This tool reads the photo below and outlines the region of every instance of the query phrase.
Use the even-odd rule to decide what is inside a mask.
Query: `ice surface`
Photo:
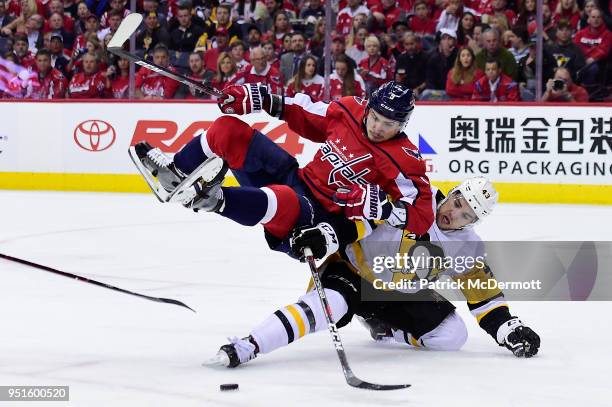
[[[517,359],[480,330],[464,303],[456,303],[471,335],[460,352],[434,352],[375,344],[357,321],[340,331],[352,368],[361,379],[381,383],[413,383],[410,389],[391,392],[376,392],[350,388],[346,385],[327,332],[311,335],[235,370],[203,368],[201,362],[216,352],[229,335],[247,335],[251,327],[280,307],[295,301],[303,293],[309,274],[306,266],[267,249],[260,228],[244,228],[216,215],[192,213],[178,206],[159,204],[152,195],[22,192],[0,192],[0,252],[148,294],[180,299],[197,310],[197,315],[173,305],[157,304],[78,282],[0,259],[0,385],[70,385],[70,402],[53,406],[312,406],[342,405],[481,406],[609,406],[610,336],[611,302],[583,302],[513,303],[510,310],[538,332],[542,339],[541,354],[530,360]],[[484,238],[499,240],[611,240],[612,207],[553,205],[499,205],[494,214],[478,229]],[[221,383],[240,383],[239,392],[219,392]],[[37,403],[19,402],[17,406],[41,406]]]

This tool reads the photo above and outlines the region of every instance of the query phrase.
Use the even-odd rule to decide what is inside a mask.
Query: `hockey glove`
[[[277,95],[272,95],[268,86],[262,83],[252,83],[243,85],[231,85],[223,89],[223,95],[218,100],[219,109],[224,113],[241,115],[265,111],[276,118],[281,116],[283,104],[283,100],[281,96]]]
[[[295,229],[290,239],[290,246],[294,255],[298,257],[302,261],[306,260],[303,253],[304,247],[310,247],[316,259],[322,259],[331,254],[335,253],[339,248],[339,241],[336,232],[330,224],[323,222],[313,226],[309,226]]]
[[[406,211],[403,203],[399,202],[396,205],[390,201],[387,193],[378,186],[370,184],[365,186],[359,185],[352,185],[349,189],[341,188],[335,193],[334,198],[335,202],[344,208],[344,213],[347,218],[353,220],[357,219],[376,220],[385,220],[389,219],[389,223],[393,226],[400,227],[404,227],[406,220]]]
[[[501,325],[498,329],[497,334],[497,341],[500,345],[505,347],[512,351],[515,356],[528,358],[537,354],[540,346],[540,337],[531,329],[523,325],[523,324],[519,319],[515,317]]]

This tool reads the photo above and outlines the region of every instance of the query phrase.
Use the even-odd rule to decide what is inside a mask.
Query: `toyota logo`
[[[74,131],[74,140],[79,147],[85,150],[95,152],[103,151],[111,147],[115,141],[116,137],[115,129],[107,122],[102,120],[88,120],[79,124]]]

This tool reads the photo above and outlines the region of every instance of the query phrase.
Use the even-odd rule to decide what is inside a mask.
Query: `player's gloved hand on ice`
[[[540,346],[540,337],[530,328],[524,325],[519,319],[515,317],[501,325],[498,329],[497,334],[497,341],[500,345],[505,347],[512,351],[515,356],[528,358],[537,354]]]
[[[334,199],[339,205],[344,207],[344,214],[349,219],[385,220],[390,216],[393,209],[393,205],[386,192],[377,185],[353,185],[349,188],[341,188],[334,194]]]
[[[304,247],[310,247],[316,259],[322,259],[327,256],[336,252],[339,248],[339,241],[336,232],[330,224],[323,222],[313,226],[302,227],[295,229],[290,239],[290,246],[293,253],[302,261],[306,260],[303,253]]]

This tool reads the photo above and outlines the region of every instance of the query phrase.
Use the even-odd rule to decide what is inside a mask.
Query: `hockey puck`
[[[238,384],[234,383],[230,383],[226,384],[222,384],[220,385],[220,389],[221,391],[225,391],[238,390],[239,386]]]

